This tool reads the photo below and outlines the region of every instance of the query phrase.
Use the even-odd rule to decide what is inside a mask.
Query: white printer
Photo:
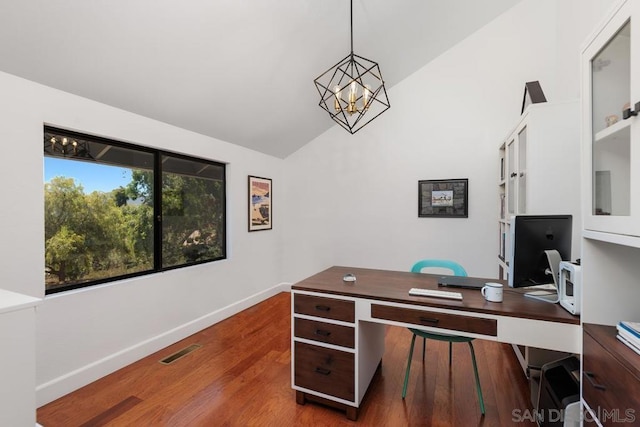
[[[559,283],[558,290],[559,302],[562,307],[575,316],[580,313],[581,289],[581,266],[578,264],[566,261],[561,261],[559,267]]]

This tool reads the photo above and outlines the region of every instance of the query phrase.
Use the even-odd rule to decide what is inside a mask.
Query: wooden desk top
[[[478,290],[439,287],[437,281],[442,274],[435,275],[429,274],[334,266],[299,282],[292,286],[293,290],[316,292],[366,299],[425,306],[495,315],[580,325],[580,317],[572,315],[557,304],[553,304],[524,297],[526,290],[509,288],[504,280],[468,277],[472,280],[477,280],[482,283],[487,282],[496,282],[505,284],[502,303],[487,302]],[[449,290],[462,293],[463,297],[462,301],[413,296],[408,295],[409,289],[414,288]],[[348,273],[354,274],[357,280],[353,282],[343,282],[343,276]]]

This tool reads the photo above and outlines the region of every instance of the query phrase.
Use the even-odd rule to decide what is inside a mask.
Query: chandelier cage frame
[[[354,53],[353,46],[353,0],[351,0],[351,52],[345,57],[314,80],[315,85],[321,99],[318,105],[330,114],[328,115],[343,128],[353,134],[391,107],[378,63]],[[349,92],[349,99],[345,100],[342,96],[342,91]]]

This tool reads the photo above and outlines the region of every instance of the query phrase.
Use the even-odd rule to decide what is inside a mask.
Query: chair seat
[[[455,336],[433,333],[429,332],[412,328],[408,328],[412,333],[420,337],[428,339],[439,340],[437,341],[454,342],[458,343],[461,342],[472,342],[475,338],[459,336]]]

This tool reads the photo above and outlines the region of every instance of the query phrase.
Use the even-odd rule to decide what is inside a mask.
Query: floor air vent
[[[189,353],[203,346],[199,344],[193,344],[188,347],[181,350],[159,361],[162,365],[163,364],[167,365],[172,363]]]

